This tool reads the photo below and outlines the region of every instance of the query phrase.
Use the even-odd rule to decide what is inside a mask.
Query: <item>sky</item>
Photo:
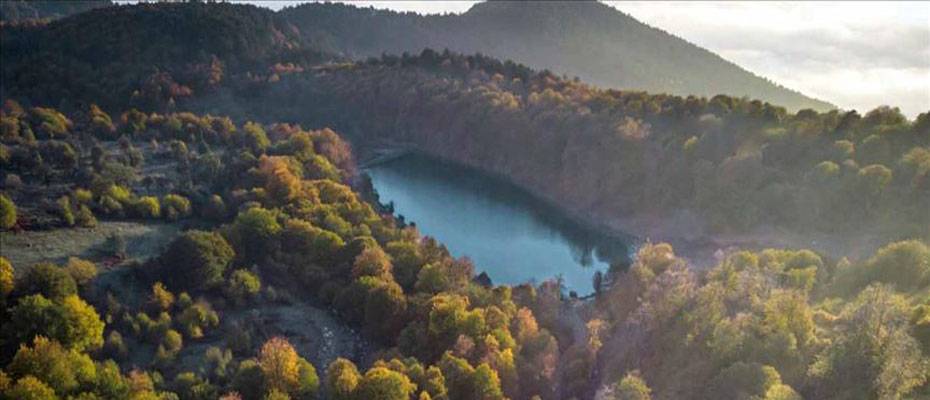
[[[921,112],[930,111],[930,2],[759,2],[703,1],[687,2],[665,1],[605,1],[611,6],[640,20],[714,52],[750,71],[808,95],[828,101],[844,109],[855,109],[863,112],[884,104],[898,106],[911,119]],[[461,13],[467,11],[476,1],[345,1],[359,6],[428,13]],[[286,1],[245,1],[277,9],[295,3]]]

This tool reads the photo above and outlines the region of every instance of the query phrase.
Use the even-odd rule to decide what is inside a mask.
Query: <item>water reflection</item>
[[[593,291],[592,282],[595,271],[606,271],[612,263],[629,263],[631,237],[614,237],[574,222],[555,209],[510,184],[470,169],[418,155],[410,154],[366,169],[383,203],[393,202],[397,214],[416,224],[421,233],[435,237],[445,244],[453,255],[471,257],[478,271],[486,271],[495,283],[516,284],[526,282],[537,282],[560,275],[567,289],[586,295]]]

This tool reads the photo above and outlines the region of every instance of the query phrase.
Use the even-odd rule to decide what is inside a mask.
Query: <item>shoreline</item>
[[[542,204],[560,213],[563,218],[592,230],[612,240],[620,240],[629,244],[631,262],[642,243],[670,243],[676,255],[684,259],[695,269],[701,270],[713,267],[727,254],[740,250],[751,250],[756,251],[769,248],[798,250],[809,249],[827,258],[838,259],[845,257],[854,260],[865,258],[891,240],[881,241],[873,235],[839,236],[826,233],[803,233],[784,231],[774,227],[762,227],[750,232],[735,234],[716,234],[708,233],[699,218],[692,211],[683,209],[671,210],[661,216],[644,213],[625,216],[605,216],[566,207],[547,194],[524,185],[502,173],[430,152],[409,144],[384,143],[361,147],[359,166],[360,171],[382,163],[386,163],[409,154],[415,154],[471,169],[511,185],[533,197]]]

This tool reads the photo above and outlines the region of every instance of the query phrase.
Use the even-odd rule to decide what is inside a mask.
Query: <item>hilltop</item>
[[[835,107],[831,104],[809,97],[752,73],[710,51],[659,29],[647,25],[626,14],[604,4],[592,1],[568,2],[528,2],[490,1],[476,5],[462,15],[422,15],[327,3],[310,3],[282,10],[281,14],[298,27],[307,40],[322,48],[356,58],[408,52],[416,54],[425,48],[440,50],[445,48],[462,53],[480,53],[579,78],[596,86],[682,95],[713,96],[719,94],[757,99],[784,106],[790,110],[809,108],[824,112]]]

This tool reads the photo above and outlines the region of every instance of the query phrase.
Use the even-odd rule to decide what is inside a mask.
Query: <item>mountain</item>
[[[114,5],[110,0],[61,0],[57,1],[35,0],[7,0],[0,3],[0,21],[7,22],[16,22],[40,19],[56,19],[98,8],[107,7]]]
[[[717,94],[755,98],[796,110],[807,108],[825,111],[836,107],[826,102],[811,98],[756,75],[709,51],[659,29],[653,28],[609,6],[593,1],[544,1],[538,2],[490,1],[478,4],[462,15],[422,15],[327,3],[310,3],[282,10],[282,14],[301,29],[302,34],[315,45],[356,58],[406,52],[417,54],[422,48],[447,49],[465,53],[481,53],[580,78],[597,86],[663,93],[712,97]]]
[[[270,10],[250,5],[185,3],[181,4],[140,4],[101,8],[42,24],[6,25],[2,30],[0,54],[3,58],[0,95],[58,106],[62,101],[79,103],[93,101],[111,104],[124,103],[132,96],[149,98],[148,103],[164,103],[171,99],[207,90],[235,79],[241,81],[259,79],[272,75],[276,70],[301,70],[302,66],[318,63],[333,58],[305,45],[297,28]]]

